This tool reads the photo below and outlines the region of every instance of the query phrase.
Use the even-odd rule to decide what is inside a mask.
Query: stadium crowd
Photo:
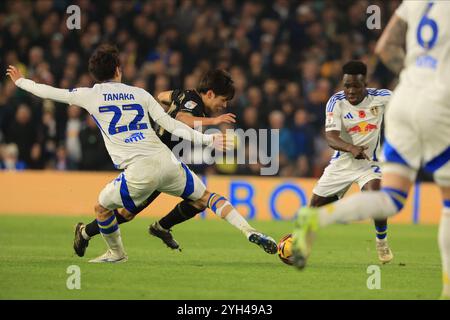
[[[381,30],[370,30],[366,25],[367,7],[373,3],[381,8],[382,27],[388,20],[400,1],[368,1],[224,0],[220,1],[192,0],[151,0],[147,1],[119,0],[98,1],[80,0],[74,2],[81,8],[81,29],[69,30],[66,24],[68,16],[66,9],[72,2],[60,0],[15,1],[0,1],[0,69],[5,71],[7,65],[17,65],[25,76],[39,82],[63,88],[90,87],[94,83],[87,71],[88,57],[101,42],[115,43],[121,52],[123,82],[146,89],[156,97],[159,92],[176,88],[194,88],[204,72],[211,68],[221,68],[231,72],[236,88],[236,93],[227,110],[237,115],[236,128],[280,129],[280,176],[319,177],[330,158],[331,150],[324,139],[325,106],[330,96],[341,89],[341,66],[348,60],[359,59],[368,64],[370,87],[393,89],[396,79],[374,58],[373,49]],[[100,132],[91,117],[78,106],[65,106],[46,100],[42,101],[18,89],[5,76],[3,71],[0,81],[0,169],[114,170],[104,146]],[[207,173],[240,174],[259,174],[258,166],[250,165],[223,166],[219,164],[205,169]]]

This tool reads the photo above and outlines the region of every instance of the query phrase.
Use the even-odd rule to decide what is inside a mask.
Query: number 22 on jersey
[[[122,132],[140,130],[149,128],[147,123],[140,122],[144,116],[144,111],[142,106],[138,104],[125,104],[121,108],[115,105],[103,106],[99,107],[99,112],[102,113],[110,112],[114,114],[109,126],[108,131],[109,135],[114,135]],[[120,120],[122,116],[122,111],[137,111],[137,114],[133,120],[127,125],[116,126]]]

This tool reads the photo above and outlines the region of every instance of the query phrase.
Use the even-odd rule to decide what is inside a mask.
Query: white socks
[[[450,271],[450,207],[444,207],[441,218],[438,235],[438,240],[441,257],[442,263],[443,285],[443,289],[442,293],[446,298],[450,298],[450,285],[449,281]]]
[[[125,255],[124,247],[122,242],[120,230],[115,215],[113,215],[104,221],[97,220],[100,230],[100,232],[107,245],[112,251],[115,255],[120,256]]]
[[[320,226],[324,226],[335,223],[346,223],[354,221],[369,219],[377,219],[386,218],[396,214],[399,210],[389,194],[381,191],[369,191],[367,192],[359,193],[349,197],[319,208],[319,222]]]
[[[251,235],[251,233],[255,231],[255,229],[251,227],[245,219],[233,208],[223,219],[224,219],[229,223],[244,233],[247,238]]]
[[[212,193],[208,201],[208,206],[216,215],[225,220],[232,225],[244,233],[247,238],[251,235],[251,233],[257,231],[248,224],[248,223],[231,204],[226,198],[214,193]]]

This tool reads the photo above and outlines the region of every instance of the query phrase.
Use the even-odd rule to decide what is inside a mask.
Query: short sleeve
[[[341,113],[340,104],[338,100],[336,100],[335,96],[334,96],[329,99],[326,108],[325,127],[325,131],[340,131],[341,129],[342,124]]]
[[[178,89],[176,89],[172,91],[171,96],[171,101],[175,101],[179,100],[180,97],[182,93],[182,90]]]
[[[183,99],[179,102],[180,106],[179,111],[192,114],[194,116],[202,117],[204,112],[201,102],[197,101],[188,95],[185,94]]]
[[[380,102],[385,106],[387,105],[390,100],[392,95],[392,91],[391,91],[387,89],[380,89],[378,90],[377,91],[377,97]]]

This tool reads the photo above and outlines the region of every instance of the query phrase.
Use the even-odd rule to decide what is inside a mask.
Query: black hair
[[[354,60],[347,62],[342,68],[343,74],[355,75],[359,75],[360,74],[366,76],[367,72],[367,66],[363,62],[355,60]]]
[[[117,67],[120,67],[119,51],[115,46],[108,44],[102,44],[96,49],[89,59],[89,63],[88,68],[89,71],[96,81],[103,82],[114,78],[116,71]]]
[[[215,95],[222,96],[226,97],[227,100],[231,100],[234,96],[235,92],[235,87],[234,89],[233,81],[229,73],[223,70],[218,69],[214,70],[209,70],[202,78],[199,83],[196,90],[200,93],[205,93],[211,89]]]

